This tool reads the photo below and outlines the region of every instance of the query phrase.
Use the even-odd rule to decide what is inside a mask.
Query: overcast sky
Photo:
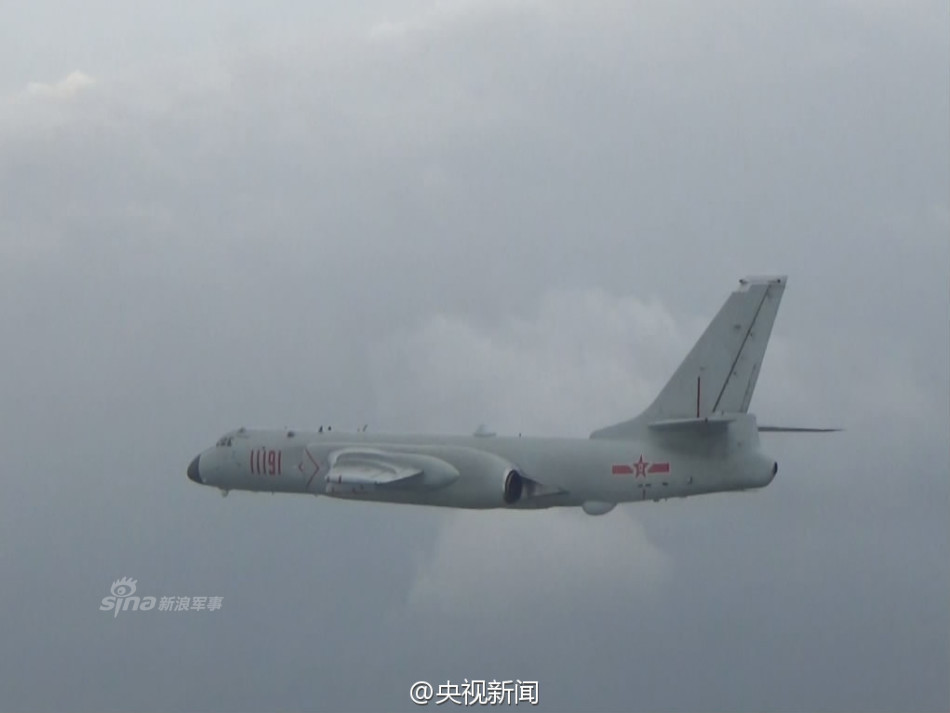
[[[947,2],[824,0],[817,2],[571,2],[567,0],[209,3],[36,1],[5,8],[0,43],[0,468],[0,710],[85,711],[412,710],[408,688],[416,680],[527,679],[539,681],[540,710],[930,711],[950,708],[950,314],[950,46]],[[334,428],[469,434],[482,422],[501,434],[579,436],[637,413],[655,394],[742,275],[785,272],[790,279],[751,407],[765,424],[844,426],[835,436],[762,436],[781,469],[765,491],[623,506],[598,519],[576,511],[467,512],[235,492],[224,498],[185,479],[189,459],[234,426]],[[97,609],[114,579],[137,578],[139,595],[223,596],[220,611],[105,613]]]

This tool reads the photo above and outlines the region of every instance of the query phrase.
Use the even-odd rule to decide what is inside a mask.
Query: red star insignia
[[[645,462],[641,454],[638,460],[633,465],[635,472],[635,477],[646,477],[646,473],[648,462]]]

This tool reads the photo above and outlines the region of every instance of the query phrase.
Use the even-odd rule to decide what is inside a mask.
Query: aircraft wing
[[[382,458],[364,457],[350,457],[339,459],[331,468],[327,476],[328,481],[343,482],[366,485],[385,486],[420,478],[424,472],[421,468],[402,465],[390,462]]]
[[[328,488],[338,489],[343,488],[390,488],[429,489],[446,485],[459,477],[458,470],[442,459],[423,454],[363,448],[344,448],[329,454],[330,468],[325,477]]]

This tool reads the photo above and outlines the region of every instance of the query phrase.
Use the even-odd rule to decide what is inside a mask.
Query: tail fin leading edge
[[[750,277],[740,280],[740,288],[733,292],[652,404],[640,415],[627,421],[595,431],[590,438],[627,438],[635,436],[652,423],[686,419],[706,419],[715,414],[747,412],[786,283],[786,276]]]

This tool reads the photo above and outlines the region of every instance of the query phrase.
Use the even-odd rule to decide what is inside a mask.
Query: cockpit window
[[[216,446],[219,447],[231,447],[234,440],[239,439],[244,439],[248,438],[247,429],[243,427],[236,430],[232,430],[226,433],[217,441]]]

